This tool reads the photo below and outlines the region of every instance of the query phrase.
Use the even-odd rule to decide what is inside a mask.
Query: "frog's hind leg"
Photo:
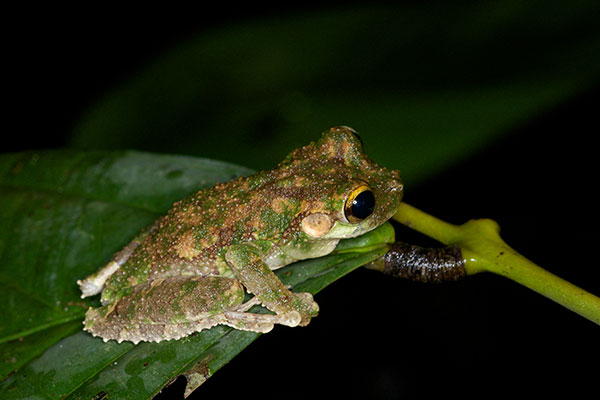
[[[178,324],[154,324],[143,328],[145,335],[141,340],[159,342],[163,340],[179,339],[192,334],[198,332],[211,328],[217,325],[225,325],[240,330],[261,333],[268,333],[273,329],[275,324],[285,325],[292,327],[298,326],[301,321],[301,315],[296,311],[292,311],[282,314],[264,314],[250,313],[243,311],[237,311],[246,308],[246,303],[241,306],[238,310],[232,311],[224,311],[211,316],[203,316],[196,320]],[[135,343],[141,339],[128,337],[120,340],[131,340]],[[253,305],[258,303],[252,302]]]
[[[292,311],[280,314],[260,314],[246,312],[255,305],[261,305],[260,299],[256,296],[245,303],[241,304],[236,309],[223,312],[214,316],[215,324],[223,324],[239,330],[252,331],[262,333],[266,333],[272,330],[275,324],[278,324],[293,327],[298,326],[301,321],[301,315],[296,311]]]
[[[301,317],[299,313],[295,311],[274,315],[272,314],[259,314],[246,312],[255,305],[261,305],[260,299],[255,296],[245,303],[241,304],[237,309],[230,311],[225,311],[210,318],[215,325],[222,324],[239,330],[252,331],[262,333],[266,333],[272,330],[275,324],[278,324],[293,327],[298,326],[301,321]]]
[[[199,331],[221,324],[242,330],[257,332],[269,332],[276,323],[291,326],[299,325],[301,318],[297,310],[276,315],[251,313],[245,312],[255,304],[260,304],[259,300],[251,300],[243,304],[245,292],[241,283],[231,278],[208,276],[178,276],[154,280],[134,287],[131,294],[99,308],[90,308],[86,314],[85,329],[94,335],[102,337],[105,341],[112,339],[119,341],[128,340],[136,343],[140,341],[152,341],[159,342],[165,340],[178,339]]]
[[[80,287],[82,293],[81,298],[83,298],[97,294],[101,292],[105,283],[109,277],[117,271],[129,258],[135,250],[143,241],[158,225],[158,220],[154,223],[146,227],[128,244],[124,248],[113,255],[112,259],[95,273],[90,275],[82,280],[78,280],[77,283]]]

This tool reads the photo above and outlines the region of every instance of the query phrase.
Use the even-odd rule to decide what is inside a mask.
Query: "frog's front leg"
[[[252,243],[243,243],[230,246],[225,256],[226,261],[233,270],[237,278],[245,286],[248,291],[256,296],[265,307],[279,315],[295,311],[299,313],[301,317],[300,327],[308,324],[311,318],[318,314],[319,308],[310,293],[293,293],[285,286],[263,261],[264,251]]]
[[[253,299],[243,304],[245,292],[241,283],[234,279],[215,276],[178,276],[151,281],[134,287],[131,294],[99,308],[90,308],[86,314],[85,329],[94,335],[101,337],[106,341],[113,339],[120,342],[126,340],[136,343],[140,341],[152,341],[159,342],[164,340],[177,339],[219,324],[227,325],[238,329],[264,333],[270,331],[275,323],[296,327],[300,322],[300,317],[296,311],[279,315],[255,314],[246,312],[253,304],[259,304],[258,300]]]

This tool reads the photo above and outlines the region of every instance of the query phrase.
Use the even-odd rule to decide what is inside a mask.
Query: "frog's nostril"
[[[389,185],[387,189],[391,192],[401,192],[403,189],[403,185],[400,181],[394,180],[392,180]]]

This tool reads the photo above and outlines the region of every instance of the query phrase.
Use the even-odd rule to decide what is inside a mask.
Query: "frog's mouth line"
[[[348,238],[356,236],[356,232],[359,228],[361,224],[353,224],[345,222],[340,221],[336,221],[330,230],[325,235],[321,236],[321,239],[339,239]]]

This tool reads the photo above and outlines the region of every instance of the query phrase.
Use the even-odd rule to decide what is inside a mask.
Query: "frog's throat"
[[[340,221],[336,221],[331,229],[324,235],[319,238],[322,239],[341,239],[354,237],[359,235],[363,233],[360,229],[360,225],[347,223]]]

